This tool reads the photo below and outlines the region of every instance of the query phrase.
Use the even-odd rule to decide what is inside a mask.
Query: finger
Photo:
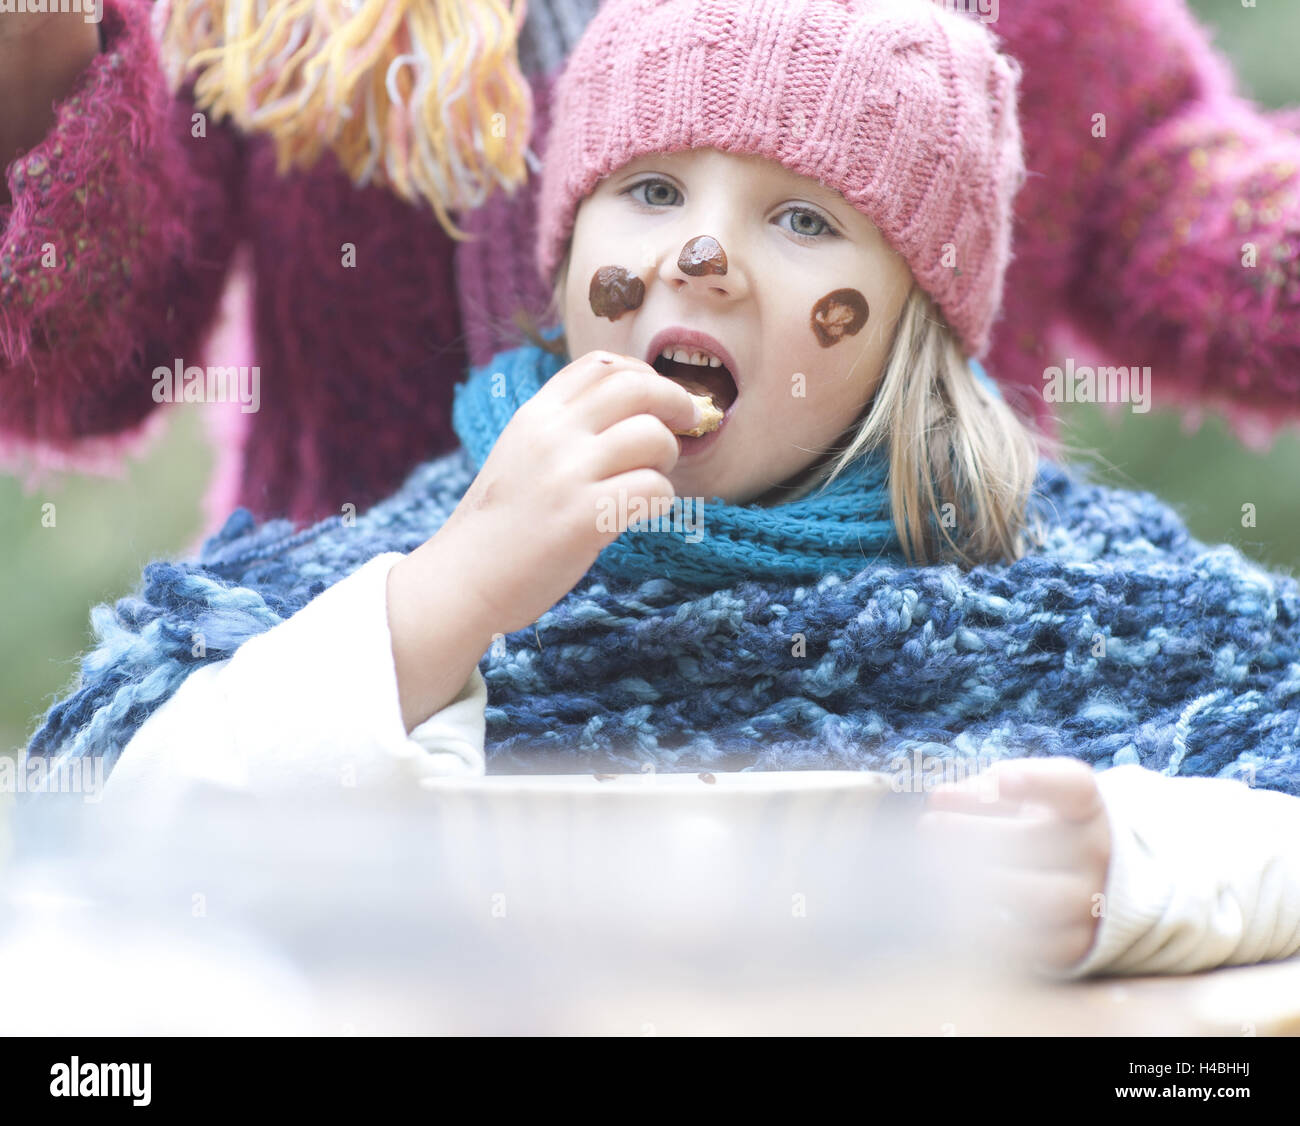
[[[1008,816],[1020,812],[1023,801],[1023,788],[1017,781],[1022,765],[1035,761],[1021,758],[995,762],[986,769],[955,782],[945,782],[927,791],[927,807],[998,816]]]
[[[1044,954],[1041,929],[1015,917],[1011,909],[1004,904],[968,885],[955,892],[948,901],[952,930],[973,949],[988,949],[999,959],[1018,967],[1034,961]]]
[[[661,419],[669,430],[690,430],[697,423],[697,406],[685,389],[651,369],[648,375],[640,371],[615,368],[604,378],[589,386],[573,400],[573,406],[580,411],[585,424],[592,433],[599,433],[618,422],[639,414],[651,414]]]
[[[1044,928],[1023,923],[1008,914],[984,919],[977,938],[990,947],[1013,968],[1033,974],[1065,971],[1076,965],[1094,947],[1096,926],[1079,923],[1057,928]]]
[[[646,509],[652,512],[663,512],[676,494],[668,478],[656,469],[639,468],[608,479],[593,487],[593,506],[599,511],[614,513],[617,535],[626,530],[629,515],[637,507],[631,503],[638,500],[645,502]],[[626,507],[614,500],[624,495],[628,502]]]
[[[1061,970],[1071,967],[1084,957],[1094,944],[1100,922],[1089,913],[1077,911],[1065,901],[1071,894],[1064,890],[1054,893],[1059,908],[1064,908],[1057,920],[1042,908],[1023,909],[1024,897],[1001,894],[974,894],[971,888],[953,900],[955,928],[966,938],[985,945],[1017,967],[1032,970],[1046,969]]]
[[[927,810],[918,818],[917,829],[941,863],[943,857],[959,858],[966,863],[994,864],[1051,870],[1076,868],[1090,856],[1084,832],[1072,823],[1051,818],[1024,814],[999,817],[942,810]]]
[[[997,767],[1005,764],[995,765],[959,782],[947,782],[934,786],[926,791],[925,804],[927,809],[942,810],[994,816],[1005,816],[1018,812],[1019,803],[1002,800],[1000,792],[1000,774]]]
[[[1037,945],[1040,949],[1035,959],[1038,964],[1057,971],[1067,970],[1076,965],[1093,949],[1099,924],[1090,919],[1087,923],[1080,923],[1039,933]]]
[[[589,388],[617,370],[639,371],[643,374],[652,374],[662,379],[653,367],[633,357],[606,350],[593,350],[574,360],[548,379],[544,385],[562,403],[570,402]]]
[[[655,469],[666,477],[672,472],[680,455],[680,442],[660,419],[651,414],[640,414],[617,422],[591,439],[593,450],[592,478],[602,480],[640,468]]]
[[[1057,815],[1072,821],[1088,821],[1103,811],[1103,805],[1093,769],[1081,760],[1063,757],[1016,760],[997,765],[1004,767],[998,778],[997,787],[1000,800],[1049,806]]]
[[[1104,900],[1104,889],[1091,887],[1088,878],[1073,871],[1038,871],[995,867],[988,871],[985,891],[993,902],[1010,913],[1013,918],[1025,924],[1040,928],[1055,928],[1079,925],[1095,920],[1094,910],[1100,910]]]
[[[1100,801],[1093,772],[1087,764],[1071,758],[1008,759],[994,764],[979,774],[955,783],[946,783],[936,787],[927,794],[927,807],[1001,816],[1033,806],[1046,806],[1063,817],[1073,820],[1088,820],[1100,811]]]

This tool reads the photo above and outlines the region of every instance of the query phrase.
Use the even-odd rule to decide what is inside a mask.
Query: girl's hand
[[[1093,769],[1079,760],[1066,758],[1004,760],[965,782],[937,786],[928,796],[918,827],[928,845],[938,850],[937,857],[969,860],[979,865],[977,910],[991,924],[1000,943],[1042,967],[1063,971],[1083,958],[1092,946],[1105,905],[1104,897],[1110,860],[1110,828]]]
[[[626,529],[629,506],[637,501],[669,503],[676,494],[668,479],[681,452],[673,429],[691,429],[698,417],[698,408],[684,389],[639,360],[605,351],[591,351],[557,372],[511,419],[467,493],[430,544],[455,557],[495,632],[508,633],[528,626],[569,592],[592,565],[600,551]]]

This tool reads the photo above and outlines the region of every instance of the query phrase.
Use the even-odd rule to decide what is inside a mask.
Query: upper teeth
[[[689,351],[682,349],[665,348],[661,353],[661,357],[678,362],[702,366],[721,367],[721,360],[707,352],[701,350]]]

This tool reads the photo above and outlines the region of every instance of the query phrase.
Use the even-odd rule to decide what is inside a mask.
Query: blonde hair
[[[829,450],[794,478],[770,489],[753,503],[770,505],[802,498],[834,480],[857,458],[880,446],[888,449],[888,484],[894,524],[905,559],[915,566],[949,561],[965,569],[983,563],[1012,562],[1042,542],[1043,527],[1028,509],[1040,455],[1058,460],[1067,446],[1036,429],[978,381],[957,338],[927,293],[914,284],[903,306],[875,393],[857,421],[845,433],[848,442]],[[518,310],[513,323],[530,342],[556,355],[568,354],[565,334],[546,341],[538,326],[558,323],[569,266],[566,253],[548,307],[537,316]]]
[[[912,564],[951,562],[966,568],[983,563],[1011,562],[1023,556],[1031,542],[1041,544],[1043,528],[1027,511],[1040,456],[1059,459],[1065,446],[1034,428],[977,379],[956,336],[926,292],[914,284],[900,314],[876,390],[862,417],[849,430],[848,443],[761,499],[767,503],[796,499],[837,478],[854,459],[882,446],[887,452],[891,512],[903,554]]]

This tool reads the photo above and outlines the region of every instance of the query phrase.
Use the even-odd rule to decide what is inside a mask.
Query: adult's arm
[[[1268,113],[1239,96],[1232,70],[1182,0],[1004,0],[995,30],[1023,67],[1020,109],[1029,176],[1017,204],[1017,249],[1008,277],[1006,314],[990,360],[991,369],[1024,384],[1042,414],[1042,369],[1058,361],[1062,342],[1078,362],[1151,367],[1151,407],[1220,408],[1243,439],[1263,439],[1284,422],[1300,419],[1300,143],[1295,114]],[[1067,331],[1048,349],[1042,331],[1050,324]]]
[[[3,169],[12,203],[0,206],[0,445],[11,458],[16,451],[69,454],[139,427],[155,408],[153,369],[191,361],[215,313],[229,260],[238,239],[242,145],[233,131],[198,118],[186,92],[170,95],[150,31],[151,0],[105,0],[100,49],[53,108],[53,122],[44,135]]]
[[[54,123],[53,104],[65,97],[100,50],[99,25],[74,12],[0,11],[0,166],[7,166],[13,158],[39,142]],[[7,182],[0,176],[0,206],[11,203]]]

